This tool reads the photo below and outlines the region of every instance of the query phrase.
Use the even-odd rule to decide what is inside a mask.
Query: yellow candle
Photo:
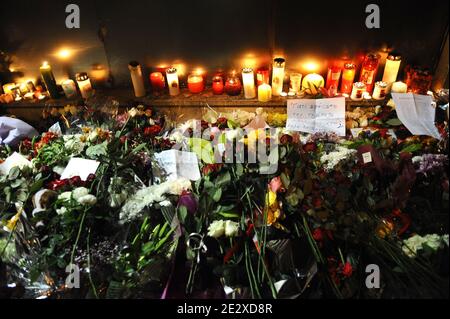
[[[319,89],[324,86],[324,79],[321,75],[314,73],[312,73],[305,76],[302,82],[302,89],[303,91],[304,89],[307,94],[315,95],[319,93]]]
[[[407,87],[406,83],[399,81],[398,82],[394,82],[391,87],[391,93],[407,93]]]
[[[280,96],[283,89],[284,74],[285,64],[285,59],[281,58],[275,58],[274,61],[273,65],[272,80],[272,94],[275,96]]]
[[[291,73],[290,76],[290,92],[297,93],[301,90],[301,84],[302,74],[298,73]]]
[[[391,91],[390,90],[391,85],[396,81],[399,69],[401,62],[401,56],[392,54],[390,55],[389,55],[386,61],[384,72],[383,76],[382,81],[387,83],[388,87],[387,88],[387,92]]]
[[[244,97],[247,99],[251,99],[256,97],[255,83],[254,80],[254,73],[252,68],[244,68],[242,71],[243,84],[244,88]]]
[[[4,85],[3,86],[3,90],[5,94],[13,94],[12,90],[16,87],[16,84],[14,83],[8,83]]]
[[[271,86],[265,83],[262,83],[258,88],[258,101],[261,102],[267,102],[271,100],[272,96],[272,90]]]
[[[171,96],[175,96],[179,94],[180,94],[179,81],[178,77],[177,70],[176,68],[168,68],[166,72],[166,76],[168,84],[169,89],[169,93]]]

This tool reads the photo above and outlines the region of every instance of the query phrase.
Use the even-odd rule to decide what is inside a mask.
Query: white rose
[[[225,231],[225,222],[222,220],[216,220],[211,223],[208,228],[208,236],[216,238],[218,238],[224,235]]]
[[[66,207],[61,207],[60,209],[56,209],[56,213],[59,215],[63,215],[64,214],[68,211]]]
[[[447,234],[445,235],[444,236],[443,234],[442,239],[447,246],[449,246],[449,235]]]
[[[71,199],[72,193],[73,192],[67,191],[65,192],[64,192],[58,196],[58,200],[60,200],[67,201]]]
[[[227,220],[225,223],[225,236],[230,237],[236,237],[239,231],[239,224],[236,222],[232,222],[234,221]]]
[[[441,245],[441,238],[439,235],[435,234],[425,235],[425,244],[433,250],[438,250]]]
[[[79,200],[76,201],[82,205],[87,205],[92,206],[96,204],[97,200],[97,198],[93,195],[90,194],[83,196],[77,199]]]
[[[79,187],[75,189],[74,189],[72,193],[73,198],[78,201],[78,199],[84,196],[89,194],[89,190],[87,188],[83,187]]]
[[[132,108],[132,109],[128,111],[129,116],[132,118],[133,118],[138,114],[138,110],[136,108]]]

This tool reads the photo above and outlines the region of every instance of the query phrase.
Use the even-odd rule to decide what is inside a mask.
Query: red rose
[[[161,130],[162,128],[158,125],[154,125],[150,127],[146,127],[144,130],[144,135],[147,136],[154,136],[158,134]]]
[[[314,240],[318,241],[322,241],[323,239],[323,233],[321,229],[322,228],[317,228],[313,231],[312,236],[314,239]]]
[[[319,198],[315,198],[313,201],[313,206],[316,208],[320,208],[322,205],[322,200]]]
[[[87,183],[91,183],[95,180],[96,176],[97,175],[90,173],[92,174],[89,174],[86,180]]]
[[[304,144],[303,146],[303,150],[306,152],[313,152],[317,149],[317,145],[315,143],[311,142]]]
[[[290,144],[293,142],[293,137],[291,135],[285,134],[283,135],[282,135],[280,139],[280,143],[283,145]]]
[[[68,179],[64,179],[62,180],[55,180],[50,182],[47,186],[48,189],[56,191],[57,190],[59,190],[64,187],[68,185],[69,184],[69,180]]]
[[[204,176],[211,174],[212,172],[216,172],[220,170],[222,168],[223,164],[208,164],[204,166],[203,165],[202,172]]]
[[[353,270],[352,265],[348,262],[346,262],[342,269],[342,274],[346,277],[350,277],[352,274]]]
[[[69,179],[69,184],[73,187],[77,187],[85,185],[83,184],[85,183],[81,180],[80,176],[74,176]]]

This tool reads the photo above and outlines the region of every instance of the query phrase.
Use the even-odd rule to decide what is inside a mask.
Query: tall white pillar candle
[[[171,96],[175,96],[179,94],[180,94],[179,81],[176,68],[168,68],[166,72],[166,76],[168,84],[169,89],[169,93]]]
[[[256,93],[254,77],[254,73],[252,68],[244,68],[242,71],[243,84],[244,88],[244,97],[247,99],[251,99],[256,97]]]
[[[130,73],[134,90],[135,96],[138,97],[142,97],[146,95],[143,78],[142,71],[140,64],[136,61],[131,61],[128,66]]]
[[[282,91],[283,91],[283,86],[285,66],[285,59],[281,58],[275,58],[273,63],[272,80],[272,95],[275,96],[280,96]]]

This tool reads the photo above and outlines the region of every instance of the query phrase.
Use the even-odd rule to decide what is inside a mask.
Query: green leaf
[[[219,188],[218,189],[217,188],[215,192],[214,192],[212,197],[215,202],[216,202],[220,201],[222,194],[222,190],[223,189]]]
[[[212,164],[215,162],[214,157],[214,151],[210,141],[205,140],[200,138],[190,138],[189,141],[189,146],[191,147],[191,151],[195,152],[197,154],[198,158],[202,160],[203,162],[208,164]]]
[[[402,125],[402,123],[398,118],[394,118],[392,119],[391,119],[387,121],[386,120],[386,124],[387,124],[391,126],[397,126]]]
[[[405,152],[413,153],[421,149],[422,148],[421,144],[411,144],[405,147],[401,150],[401,154],[403,152]]]
[[[101,144],[93,145],[87,148],[86,151],[86,155],[91,158],[97,158],[101,156],[106,156],[107,154],[107,143],[106,141],[102,143]]]
[[[8,179],[12,181],[12,180],[16,180],[20,174],[20,168],[16,166],[11,168],[8,175]]]
[[[178,209],[178,216],[180,223],[184,224],[186,220],[188,212],[186,207],[184,206],[180,206]]]
[[[227,171],[216,177],[215,183],[216,187],[222,187],[231,182],[231,174]]]

